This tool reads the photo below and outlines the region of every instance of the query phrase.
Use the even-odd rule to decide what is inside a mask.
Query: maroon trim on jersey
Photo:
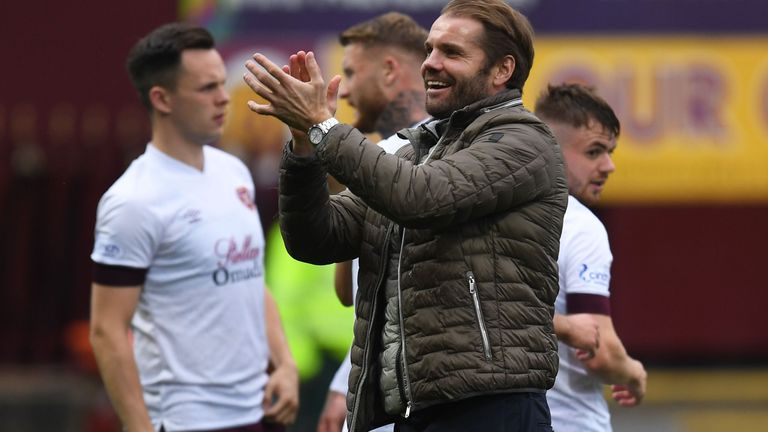
[[[93,272],[93,282],[103,285],[115,287],[133,287],[144,283],[148,269],[135,268],[123,266],[94,263]]]
[[[586,313],[604,315],[610,316],[610,304],[609,297],[595,294],[574,293],[566,295],[566,309],[568,314]]]
[[[258,423],[235,427],[230,428],[220,429],[201,431],[202,432],[285,432],[285,427],[277,424],[264,422],[260,422]],[[160,432],[166,432],[163,426],[161,426]]]

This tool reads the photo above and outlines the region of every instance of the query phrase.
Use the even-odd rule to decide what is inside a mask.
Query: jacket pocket
[[[477,323],[480,330],[483,348],[484,357],[486,361],[491,361],[492,359],[489,338],[482,311],[478,292],[474,275],[472,271],[468,271],[466,274],[469,288],[469,292],[472,298]]]

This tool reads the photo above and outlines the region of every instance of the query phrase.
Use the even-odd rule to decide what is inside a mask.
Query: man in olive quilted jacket
[[[337,122],[330,108],[338,90],[339,76],[325,84],[313,53],[298,52],[283,69],[257,53],[247,64],[246,82],[267,104],[248,103],[253,112],[278,117],[291,128],[294,139],[285,148],[280,177],[280,224],[288,251],[299,260],[321,265],[360,257],[359,286],[348,399],[348,422],[351,432],[363,431],[393,421],[399,431],[530,431],[551,430],[545,391],[553,385],[558,361],[552,318],[558,287],[557,255],[567,194],[561,151],[548,128],[522,106],[521,93],[533,61],[532,31],[526,18],[501,0],[452,0],[433,24],[426,42],[428,56],[420,68],[426,89],[426,109],[436,120],[400,133],[412,143],[391,156],[353,127]],[[324,186],[327,173],[349,187],[349,191],[331,197]]]

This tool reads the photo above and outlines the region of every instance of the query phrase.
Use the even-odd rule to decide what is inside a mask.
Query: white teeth
[[[448,83],[443,82],[439,81],[427,81],[427,86],[431,88],[439,88],[448,87]]]

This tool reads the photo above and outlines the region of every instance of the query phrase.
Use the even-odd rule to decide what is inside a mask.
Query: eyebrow
[[[226,80],[225,78],[221,79],[215,78],[208,78],[196,87],[199,89],[203,89],[213,87],[215,87],[219,85],[226,85]]]
[[[464,49],[460,45],[453,42],[448,41],[444,41],[437,44],[439,46],[443,49],[443,50],[447,48],[452,49],[458,51],[464,51]],[[429,49],[430,47],[434,48],[434,44],[428,41],[426,41],[424,45],[426,49]]]
[[[611,146],[600,141],[592,141],[589,146],[588,148],[597,147],[605,151],[611,152],[615,150],[616,146],[611,147]]]

